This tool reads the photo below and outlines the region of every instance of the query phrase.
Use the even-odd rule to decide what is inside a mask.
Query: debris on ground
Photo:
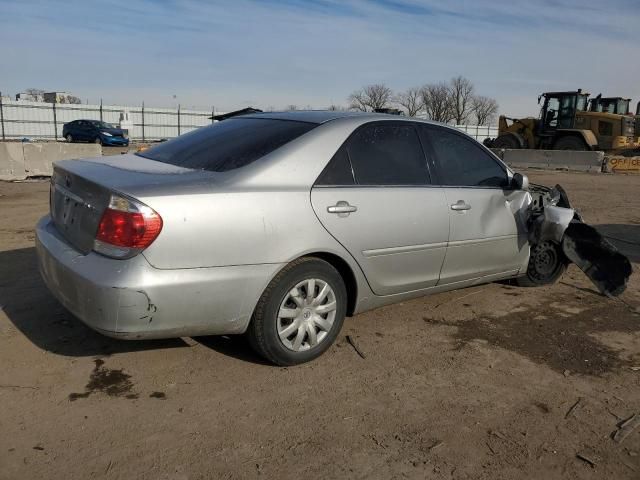
[[[586,454],[578,452],[576,455],[577,458],[585,462],[591,466],[593,468],[597,467],[596,466],[596,462],[588,456]]]
[[[354,339],[349,335],[347,335],[346,338],[348,342],[354,349],[359,356],[363,359],[367,358],[357,345]]]
[[[572,406],[567,412],[565,415],[565,419],[569,418],[569,416],[573,415],[576,410],[581,402],[582,401],[582,397],[580,397]]]
[[[506,436],[506,435],[499,431],[495,430],[490,430],[489,433],[491,435],[501,439],[504,441],[508,441],[508,439]]]
[[[433,444],[433,445],[429,447],[429,450],[430,452],[435,450],[444,445],[444,442],[442,441],[437,441],[437,442]]]
[[[640,426],[640,414],[635,414],[620,424],[617,431],[613,435],[613,440],[617,443],[622,443],[626,437],[630,435],[634,429]]]

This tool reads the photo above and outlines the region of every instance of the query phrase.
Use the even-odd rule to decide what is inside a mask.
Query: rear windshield
[[[238,118],[223,121],[188,133],[139,153],[137,155],[157,161],[187,168],[223,172],[246,166],[314,128],[316,124],[296,121],[268,119]]]

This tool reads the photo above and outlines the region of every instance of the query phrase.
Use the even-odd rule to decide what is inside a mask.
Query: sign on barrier
[[[632,173],[640,173],[640,157],[628,157],[615,156],[611,157],[607,157],[605,165],[605,171],[611,173],[619,172]]]

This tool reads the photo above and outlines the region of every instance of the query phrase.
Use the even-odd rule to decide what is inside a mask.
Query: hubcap
[[[287,293],[279,308],[277,322],[277,332],[281,342],[286,348],[297,352],[311,349],[326,339],[334,323],[336,312],[336,299],[334,291],[327,282],[319,279],[307,279],[299,283]]]

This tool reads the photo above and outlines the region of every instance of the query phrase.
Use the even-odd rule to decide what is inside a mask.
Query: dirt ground
[[[619,444],[611,438],[621,422],[640,412],[640,332],[640,279],[636,273],[621,300],[601,297],[580,270],[572,266],[557,285],[531,290],[497,283],[441,294],[383,308],[347,320],[337,343],[316,362],[292,368],[274,368],[253,355],[242,338],[211,337],[142,342],[115,341],[93,332],[65,312],[46,290],[36,268],[33,225],[48,209],[48,182],[0,184],[0,479],[66,478],[71,479],[328,478],[543,479],[640,479],[640,427]],[[638,267],[640,262],[640,176],[528,172],[533,182],[563,185],[588,222],[598,226]],[[345,339],[350,334],[366,357],[362,359]]]

